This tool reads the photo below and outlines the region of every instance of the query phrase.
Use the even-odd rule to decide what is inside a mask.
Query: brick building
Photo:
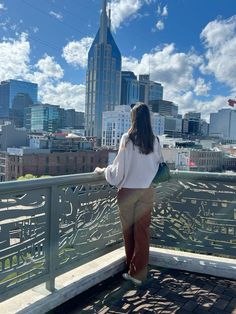
[[[236,172],[236,157],[235,155],[233,156],[225,156],[223,159],[223,169],[228,171],[232,171]]]
[[[63,175],[92,172],[97,166],[102,167],[106,167],[108,163],[108,158],[109,150],[94,150],[71,152],[55,152],[51,153],[49,150],[41,149],[43,150],[22,149],[9,149],[8,152],[0,152],[1,166],[0,171],[1,181],[15,180],[19,177],[30,173],[36,176],[48,175],[52,176]]]
[[[219,151],[207,150],[198,149],[182,148],[173,147],[171,148],[163,148],[162,150],[164,158],[169,165],[170,163],[171,169],[177,169],[187,171],[213,172],[220,172],[224,170],[223,165],[223,152]]]

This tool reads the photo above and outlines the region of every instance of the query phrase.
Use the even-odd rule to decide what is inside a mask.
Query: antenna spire
[[[109,7],[109,28],[111,28],[111,7]]]
[[[101,16],[100,21],[100,43],[106,43],[107,41],[107,34],[108,22],[107,11],[106,13],[107,5],[107,0],[103,0],[103,4]]]

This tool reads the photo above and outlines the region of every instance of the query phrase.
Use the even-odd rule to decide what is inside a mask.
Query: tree
[[[32,174],[27,174],[23,176],[21,176],[16,180],[28,180],[40,178],[46,178],[51,177],[47,175],[43,175],[38,177]]]

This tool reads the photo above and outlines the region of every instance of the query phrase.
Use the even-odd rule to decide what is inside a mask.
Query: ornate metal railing
[[[0,183],[0,302],[23,291],[45,282],[48,290],[53,291],[55,286],[55,278],[61,274],[123,245],[116,199],[116,189],[108,185],[102,176],[94,174],[82,174],[26,181]],[[152,245],[175,248],[203,253],[235,257],[236,239],[236,175],[208,173],[182,172],[172,172],[172,177],[170,181],[156,186],[156,202],[153,212],[151,240]]]
[[[46,288],[53,292],[55,285],[55,277],[82,264],[113,250],[122,245],[122,238],[118,214],[116,208],[116,190],[108,185],[100,176],[93,174],[85,174],[83,175],[74,175],[43,179],[2,183],[0,187],[0,302],[34,286],[46,282]]]
[[[154,245],[168,247],[200,253],[219,255],[236,258],[236,174],[207,173],[195,172],[182,172],[174,171],[171,180],[156,187],[156,205],[153,212],[151,244]]]

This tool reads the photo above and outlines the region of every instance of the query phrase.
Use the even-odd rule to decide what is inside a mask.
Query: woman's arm
[[[105,172],[104,170],[106,180],[112,185],[118,186],[121,182],[123,179],[125,175],[125,153],[127,138],[127,134],[124,134],[121,139],[120,144],[119,150],[117,155],[112,164],[105,168]]]

